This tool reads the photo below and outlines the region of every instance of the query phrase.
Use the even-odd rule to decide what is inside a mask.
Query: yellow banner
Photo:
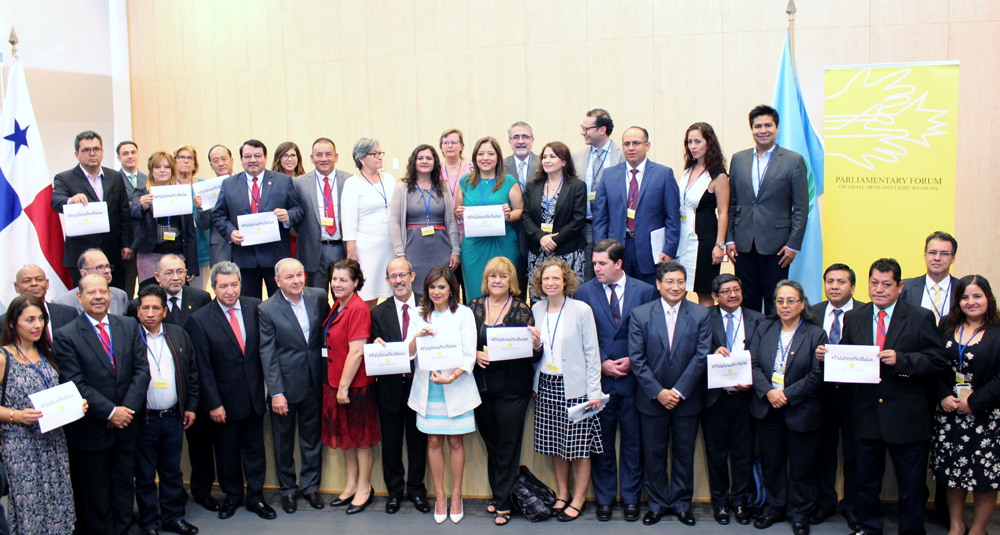
[[[858,296],[867,301],[867,273],[872,261],[882,257],[893,257],[900,262],[904,279],[926,272],[922,254],[926,236],[937,230],[954,233],[959,66],[955,63],[891,64],[827,69],[825,79],[825,193],[823,198],[824,264],[842,262],[852,267],[859,275]]]

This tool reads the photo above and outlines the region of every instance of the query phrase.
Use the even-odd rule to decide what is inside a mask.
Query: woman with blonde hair
[[[148,175],[146,184],[142,187],[136,186],[130,205],[130,209],[133,220],[133,238],[132,249],[136,252],[137,260],[138,281],[142,281],[153,277],[157,261],[165,254],[175,254],[184,258],[187,271],[186,279],[190,282],[198,273],[198,261],[197,238],[193,214],[177,216],[154,217],[152,206],[153,197],[152,188],[156,186],[177,185],[177,169],[174,159],[170,154],[159,150],[150,156],[147,163]]]

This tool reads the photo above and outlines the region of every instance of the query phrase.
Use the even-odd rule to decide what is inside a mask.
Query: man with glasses
[[[310,159],[314,166],[314,170],[293,179],[295,189],[302,203],[303,216],[296,227],[297,237],[296,259],[302,263],[306,273],[308,286],[328,290],[329,282],[329,267],[346,257],[341,228],[341,198],[344,185],[353,174],[335,169],[339,157],[334,142],[328,138],[322,137],[313,142]]]
[[[265,145],[260,140],[250,139],[240,147],[241,161],[244,172],[228,177],[222,184],[216,206],[211,215],[214,228],[232,245],[232,260],[240,269],[242,275],[243,295],[259,299],[263,296],[261,284],[266,284],[268,295],[272,295],[278,290],[273,275],[273,268],[281,258],[291,257],[289,229],[301,221],[303,213],[298,194],[290,176],[265,169],[267,152]],[[238,226],[239,215],[273,212],[279,223],[280,240],[273,242],[243,246],[244,237]]]
[[[939,324],[940,319],[948,315],[951,309],[951,302],[954,297],[953,290],[959,282],[958,278],[950,275],[950,270],[957,253],[957,240],[951,235],[942,231],[935,231],[926,238],[925,243],[924,258],[926,266],[926,274],[905,280],[900,299],[920,306],[934,313],[935,319]]]
[[[78,280],[84,276],[94,274],[103,276],[110,284],[116,267],[109,262],[107,257],[101,249],[92,248],[84,251],[80,256],[77,262],[77,268],[76,279]],[[125,291],[111,286],[108,313],[112,315],[126,315],[129,311],[129,299]],[[52,300],[53,303],[73,307],[79,312],[83,312],[83,307],[77,297],[80,288],[76,287]]]
[[[513,153],[504,160],[504,169],[509,171],[516,176],[521,187],[522,195],[525,191],[526,184],[536,176],[540,163],[540,158],[532,152],[532,148],[534,139],[532,130],[529,124],[523,121],[516,121],[508,130],[509,143]],[[518,283],[520,288],[528,288],[528,240],[523,228],[521,220],[510,223],[517,233],[520,252],[517,268]]]
[[[120,172],[125,190],[127,199],[131,199],[136,187],[144,188],[148,177],[138,169],[138,151],[137,144],[133,141],[121,141],[116,148],[117,158],[121,166]],[[125,290],[128,296],[134,295],[138,275],[137,270],[136,257],[134,256],[126,262],[126,270]]]
[[[131,248],[133,229],[132,220],[129,210],[129,199],[119,172],[101,166],[103,156],[102,139],[96,132],[86,131],[77,135],[74,141],[75,155],[80,165],[54,176],[51,206],[54,211],[61,214],[66,204],[86,204],[90,202],[106,202],[108,208],[109,232],[71,237],[66,236],[63,255],[63,265],[70,269],[73,284],[78,285],[81,274],[71,268],[84,251],[91,248],[99,248],[114,267],[109,278],[112,287],[125,290],[126,276],[125,262],[135,257]]]
[[[231,261],[231,247],[228,239],[222,236],[212,223],[212,214],[214,209],[206,211],[197,209],[196,220],[196,226],[201,229],[210,228],[210,262],[213,266],[221,261]],[[210,166],[215,173],[217,178],[225,178],[232,174],[234,162],[230,150],[222,145],[215,145],[208,152]]]
[[[192,313],[211,302],[211,295],[205,291],[185,284],[188,272],[185,266],[185,261],[179,256],[172,254],[168,254],[161,257],[155,265],[154,278],[157,284],[164,289],[167,294],[167,305],[165,322],[183,327]],[[139,303],[137,298],[131,304],[129,315],[138,309]]]
[[[596,108],[587,112],[580,126],[582,136],[587,147],[573,155],[574,165],[580,179],[586,181],[588,196],[586,221],[584,231],[587,240],[585,277],[588,281],[594,277],[592,263],[592,250],[594,243],[603,239],[594,237],[593,220],[597,189],[602,179],[604,171],[620,164],[623,160],[623,151],[610,138],[614,128],[614,122],[606,110]],[[645,281],[652,284],[651,280]]]

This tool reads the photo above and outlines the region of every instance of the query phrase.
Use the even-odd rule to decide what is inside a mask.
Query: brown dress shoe
[[[312,508],[316,509],[322,509],[325,507],[325,503],[318,491],[307,494],[304,496]]]
[[[289,514],[294,514],[297,510],[297,502],[295,494],[281,497],[281,506],[284,511]]]

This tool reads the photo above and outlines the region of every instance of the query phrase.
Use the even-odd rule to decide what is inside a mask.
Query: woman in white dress
[[[697,293],[701,306],[712,307],[714,303],[711,293],[712,281],[719,275],[725,248],[725,239],[728,225],[729,185],[724,158],[717,138],[710,124],[700,122],[690,125],[685,136],[685,171],[678,180],[681,197],[681,235],[676,259],[687,269],[687,291]]]
[[[389,206],[396,181],[392,175],[381,172],[383,155],[377,139],[361,138],[355,144],[352,155],[360,173],[348,179],[344,186],[341,199],[342,211],[342,231],[348,257],[359,262],[371,285],[366,284],[359,293],[371,309],[375,306],[379,297],[392,297],[392,289],[382,275],[388,264],[394,257],[390,228]]]

